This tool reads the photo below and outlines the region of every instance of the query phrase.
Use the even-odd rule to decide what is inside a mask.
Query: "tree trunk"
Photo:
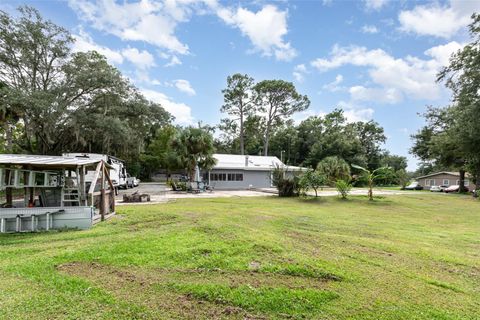
[[[368,195],[370,201],[373,200],[373,194],[372,187],[373,189],[373,184],[370,180],[369,184],[369,188]]]
[[[265,133],[264,150],[264,156],[268,156],[269,140],[270,128],[270,124],[267,124],[266,132]]]
[[[244,129],[243,118],[243,114],[244,113],[240,112],[240,154],[243,155],[245,154],[244,145]]]
[[[8,153],[14,153],[12,152],[13,148],[13,129],[7,122],[4,123],[4,128],[6,140],[6,147],[5,151]]]
[[[459,170],[460,177],[459,178],[459,188],[458,192],[461,193],[465,192],[465,170],[461,169],[462,170]]]

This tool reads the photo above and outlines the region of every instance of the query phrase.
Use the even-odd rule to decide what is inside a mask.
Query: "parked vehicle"
[[[126,186],[127,190],[129,188],[134,188],[135,186],[135,182],[136,178],[131,176],[131,175],[127,173],[126,176]]]
[[[140,179],[137,179],[135,176],[134,179],[134,187],[138,187],[140,183]]]
[[[405,190],[423,190],[423,188],[418,182],[414,182],[409,185],[405,187]]]
[[[430,189],[431,192],[444,192],[446,188],[447,188],[449,187],[445,185],[441,185],[439,186],[432,186]]]
[[[460,188],[460,186],[458,185],[453,185],[449,187],[444,190],[444,192],[449,193],[458,192]],[[468,187],[464,187],[466,192],[470,191],[469,190]]]
[[[112,182],[116,190],[117,189],[122,188],[127,189],[127,176],[125,162],[118,158],[112,156],[99,154],[89,153],[69,153],[67,154],[63,154],[64,157],[85,158],[95,159],[99,159],[104,161],[110,165],[109,175]],[[86,181],[90,182],[93,180],[95,172],[93,171],[88,171],[85,177]]]

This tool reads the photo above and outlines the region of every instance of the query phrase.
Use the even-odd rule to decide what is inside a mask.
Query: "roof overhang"
[[[17,154],[0,154],[0,167],[13,166],[18,166],[26,168],[39,169],[72,169],[83,166],[89,167],[90,166],[94,166],[103,160],[97,159],[86,159],[72,158],[60,156],[31,155]]]

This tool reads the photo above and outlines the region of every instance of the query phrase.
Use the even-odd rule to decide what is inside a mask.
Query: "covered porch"
[[[0,155],[0,212],[0,232],[12,232],[35,231],[57,229],[87,229],[96,221],[101,221],[115,213],[115,190],[109,175],[108,164],[101,160],[84,159],[56,156],[28,155]],[[94,179],[90,182],[85,181],[85,175],[90,171],[94,171]]]

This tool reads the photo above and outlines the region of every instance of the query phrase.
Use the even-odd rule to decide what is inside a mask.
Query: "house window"
[[[449,186],[450,183],[448,179],[444,179],[443,181],[443,185]]]
[[[211,181],[226,181],[227,179],[227,174],[225,173],[212,173],[211,176]]]
[[[228,181],[243,181],[243,174],[235,173],[232,173],[228,174]]]
[[[466,179],[464,181],[464,186],[467,187],[469,186],[469,181],[470,180]],[[456,183],[458,185],[460,185],[460,180],[457,180]]]
[[[435,180],[433,179],[426,179],[425,184],[425,186],[434,186],[435,184]]]
[[[213,181],[243,181],[243,174],[241,173],[211,173],[210,176],[210,180]]]

